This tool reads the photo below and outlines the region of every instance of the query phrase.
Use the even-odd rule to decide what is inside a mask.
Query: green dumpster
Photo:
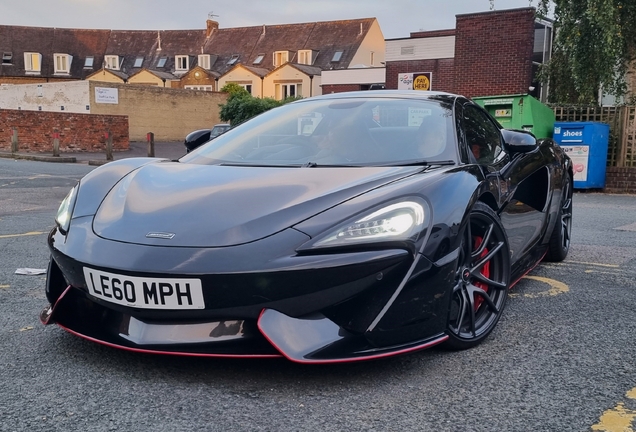
[[[483,107],[506,129],[516,129],[525,130],[531,132],[538,138],[551,138],[552,136],[555,119],[554,111],[549,107],[530,95],[518,94],[512,95],[477,97],[471,98],[478,104]]]

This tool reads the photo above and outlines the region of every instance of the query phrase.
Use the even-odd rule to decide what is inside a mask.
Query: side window
[[[501,137],[499,130],[486,114],[476,107],[469,105],[464,106],[463,122],[467,144],[478,163],[487,164],[493,163],[499,157],[503,150],[502,148]]]

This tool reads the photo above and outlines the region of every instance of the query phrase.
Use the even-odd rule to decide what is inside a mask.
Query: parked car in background
[[[211,140],[217,137],[225,132],[231,128],[230,124],[217,124],[211,129],[207,129],[197,130],[192,132],[187,135],[185,139],[184,144],[188,153],[202,144]]]

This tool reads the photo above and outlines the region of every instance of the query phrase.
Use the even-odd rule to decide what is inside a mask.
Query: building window
[[[337,50],[339,51],[335,51],[331,61],[334,62],[338,62],[340,61],[343,54],[343,51],[341,50]]]
[[[41,54],[37,53],[24,53],[25,65],[25,72],[34,72],[39,73],[41,70]]]
[[[375,58],[375,54],[372,50],[370,53],[370,65],[373,66],[374,64]]]
[[[210,69],[210,55],[208,54],[202,54],[198,56],[198,65],[202,68],[208,70]]]
[[[259,54],[255,59],[253,63],[254,64],[261,64],[264,58],[264,54]]]
[[[54,73],[68,74],[70,71],[70,67],[72,56],[65,54],[54,54]]]
[[[84,68],[93,68],[94,61],[94,57],[93,56],[89,56],[85,58]]]
[[[238,60],[239,59],[239,55],[232,55],[230,59],[228,60],[227,64],[230,65],[231,65],[235,64]]]
[[[282,65],[288,62],[288,51],[277,51],[273,53],[273,63],[274,67],[277,67]]]
[[[293,97],[302,96],[302,83],[292,83],[290,84],[275,84],[275,89],[276,97],[279,101],[288,97]]]
[[[175,56],[175,71],[187,71],[189,68],[189,57],[186,55],[177,55],[179,56]]]
[[[415,48],[413,47],[415,46],[404,46],[402,47],[401,48],[401,55],[414,55]]]
[[[238,84],[242,87],[249,93],[252,94],[252,84]]]
[[[167,59],[167,57],[160,57],[157,63],[157,67],[162,68],[165,66]]]
[[[136,57],[133,67],[136,68],[141,68],[143,64],[144,57]]]
[[[311,65],[312,63],[312,51],[310,50],[299,50],[298,53],[298,63],[301,64]]]
[[[118,70],[120,69],[119,56],[115,55],[106,55],[104,59],[105,64],[105,68],[114,70]]]
[[[2,64],[12,64],[12,53],[10,52],[4,52],[2,58]]]
[[[209,91],[213,91],[213,90],[211,85],[202,85],[198,86],[192,85],[188,85],[184,86],[185,89],[196,90]]]

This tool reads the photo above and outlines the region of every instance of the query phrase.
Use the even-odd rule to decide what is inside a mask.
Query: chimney
[[[214,31],[219,29],[219,23],[216,21],[209,19],[207,20],[206,21],[206,28],[207,26],[206,33],[206,38],[210,37]]]

